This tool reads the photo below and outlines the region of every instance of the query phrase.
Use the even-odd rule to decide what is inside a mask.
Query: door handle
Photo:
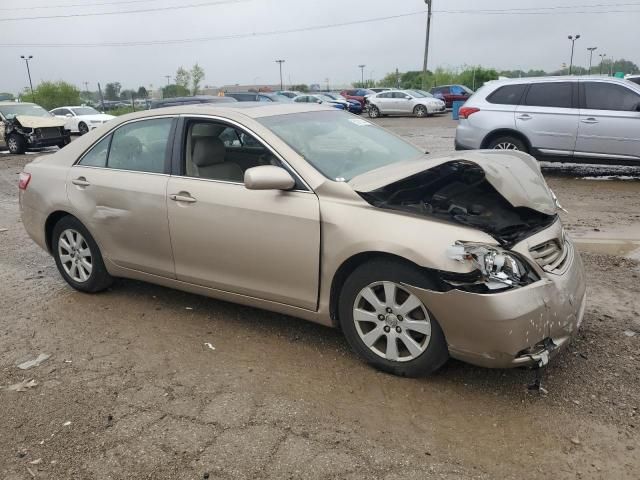
[[[591,124],[595,124],[600,122],[595,118],[591,117],[584,119],[581,120],[582,123]]]
[[[193,197],[187,192],[181,192],[177,194],[170,194],[169,197],[171,200],[179,202],[191,203],[195,203],[197,200]]]
[[[90,184],[86,179],[86,178],[82,176],[72,180],[72,184],[77,185],[75,186],[85,187],[90,186]]]
[[[532,116],[528,114],[521,114],[517,116],[518,119],[523,120],[528,120],[532,118]]]

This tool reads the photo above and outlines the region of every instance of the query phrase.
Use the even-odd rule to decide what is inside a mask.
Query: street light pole
[[[426,29],[425,44],[423,65],[422,80],[422,84],[423,90],[425,86],[424,83],[426,79],[428,64],[428,57],[430,34],[430,27],[432,11],[432,0],[425,0],[425,4],[427,5],[427,20]]]
[[[571,53],[570,63],[569,70],[569,75],[573,74],[572,73],[574,50],[575,41],[579,39],[581,35],[577,34],[579,35],[575,35],[575,37],[571,35],[568,36],[568,39],[572,42]]]
[[[601,58],[599,70],[600,76],[602,73],[602,68],[604,61],[605,57],[606,59],[606,54],[599,54],[599,55]]]
[[[282,68],[282,64],[286,61],[283,59],[279,59],[275,61],[275,62],[279,64],[280,80],[280,90],[284,90],[283,85]]]
[[[367,66],[363,64],[358,65],[358,66],[361,70],[361,87],[364,88],[364,68]]]
[[[32,96],[32,101],[35,101],[35,97],[33,89],[31,77],[30,73],[29,62],[33,57],[32,55],[27,56],[23,55],[22,54],[20,58],[21,58],[25,61],[29,80],[30,88]]]
[[[589,47],[586,49],[590,52],[589,63],[589,69],[588,74],[591,75],[593,52],[599,47]]]

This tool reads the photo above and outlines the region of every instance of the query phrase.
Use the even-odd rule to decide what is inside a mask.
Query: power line
[[[554,11],[548,14],[562,13],[564,12],[556,12],[556,10],[591,8],[626,7],[630,6],[635,7],[640,6],[640,2],[635,2],[590,4],[540,7],[511,8],[491,9],[476,9],[454,10],[434,10],[434,13],[463,14],[500,14],[525,12],[529,11],[534,12],[537,14],[547,14],[546,10]],[[596,13],[610,13],[608,12],[593,12]],[[581,13],[573,11],[567,13]]]
[[[63,4],[53,5],[31,6],[27,7],[21,6],[16,6],[8,8],[0,8],[0,11],[5,11],[44,9],[48,9],[86,7],[95,7],[111,5],[119,5],[139,3],[145,3],[156,2],[160,0],[125,0],[123,1],[118,1],[95,3],[89,4],[85,3],[77,4]]]
[[[26,17],[0,18],[0,22],[48,19],[53,19],[72,18],[97,16],[130,14],[135,13],[146,13],[182,9],[186,9],[211,6],[216,5],[236,3],[252,1],[253,0],[218,0],[196,4],[179,5],[173,6],[148,8],[142,9],[121,11],[117,11],[69,14],[49,15]]]

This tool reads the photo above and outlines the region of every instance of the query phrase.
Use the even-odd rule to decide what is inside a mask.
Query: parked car
[[[219,103],[233,103],[237,101],[233,98],[225,96],[215,96],[203,95],[201,96],[177,97],[161,99],[152,101],[149,108],[154,109],[166,107],[189,105],[196,104]]]
[[[453,102],[456,101],[466,101],[473,93],[473,91],[464,85],[442,85],[444,86],[433,87],[430,91],[435,97],[444,100],[447,108],[452,108]]]
[[[85,134],[91,129],[93,129],[115,118],[114,116],[102,113],[92,107],[86,106],[69,106],[65,107],[61,107],[51,110],[50,113],[56,117],[65,120],[65,128],[73,133]]]
[[[261,102],[287,102],[287,103],[292,101],[288,96],[280,95],[275,93],[265,92],[232,92],[230,93],[225,93],[225,96],[228,97],[233,98],[240,102],[256,101]]]
[[[339,93],[335,92],[322,92],[323,96],[329,97],[337,101],[346,102],[347,110],[351,113],[357,114],[361,114],[363,110],[362,106],[360,102],[355,100],[349,100],[344,97]]]
[[[0,102],[0,144],[12,154],[22,154],[27,150],[53,146],[63,147],[70,142],[70,133],[65,128],[65,121],[55,117],[39,105],[32,103]]]
[[[380,93],[386,91],[393,90],[397,90],[397,88],[389,87],[373,87],[368,89],[375,93]]]
[[[423,375],[439,368],[449,356],[487,367],[542,366],[576,335],[585,309],[585,277],[578,252],[562,228],[554,195],[546,184],[536,161],[524,152],[465,152],[438,158],[425,156],[423,150],[362,118],[354,118],[325,105],[259,104],[191,105],[164,112],[149,110],[126,115],[77,139],[61,151],[27,164],[19,177],[19,199],[23,226],[35,242],[53,256],[61,276],[76,290],[95,293],[109,287],[115,277],[132,278],[303,318],[329,326],[339,326],[354,350],[377,368],[400,375]]]
[[[351,89],[349,90],[344,90],[339,93],[348,100],[354,100],[358,101],[362,105],[363,109],[366,108],[366,97],[376,93],[369,89]]]
[[[625,75],[625,79],[630,81],[636,84],[640,85],[640,74],[631,74],[626,76]]]
[[[298,96],[293,99],[293,102],[298,103],[310,103],[321,104],[326,103],[338,109],[343,110],[348,110],[348,104],[346,100],[342,101],[338,100],[334,100],[333,98],[319,93],[314,94],[305,94]]]
[[[564,76],[492,81],[481,88],[465,104],[461,110],[455,141],[456,149],[504,149],[525,151],[540,159],[618,162],[623,161],[640,162],[640,86],[623,79],[608,77],[570,77]]]
[[[446,111],[445,105],[444,101],[435,98],[431,96],[426,96],[414,90],[394,90],[379,93],[368,97],[368,113],[371,118],[376,118],[382,115],[414,115],[418,117],[432,116],[437,113],[441,113]]]
[[[276,92],[278,95],[282,95],[291,99],[295,98],[295,97],[303,94],[302,92],[294,91],[290,91],[285,90]]]

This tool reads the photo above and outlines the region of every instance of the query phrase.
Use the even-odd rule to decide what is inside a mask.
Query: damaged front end
[[[58,119],[54,119],[26,116],[21,115],[5,121],[5,142],[10,144],[9,140],[12,135],[20,137],[22,140],[17,148],[25,149],[44,148],[42,147],[57,146],[62,147],[70,142],[70,131],[64,128],[64,123]]]

